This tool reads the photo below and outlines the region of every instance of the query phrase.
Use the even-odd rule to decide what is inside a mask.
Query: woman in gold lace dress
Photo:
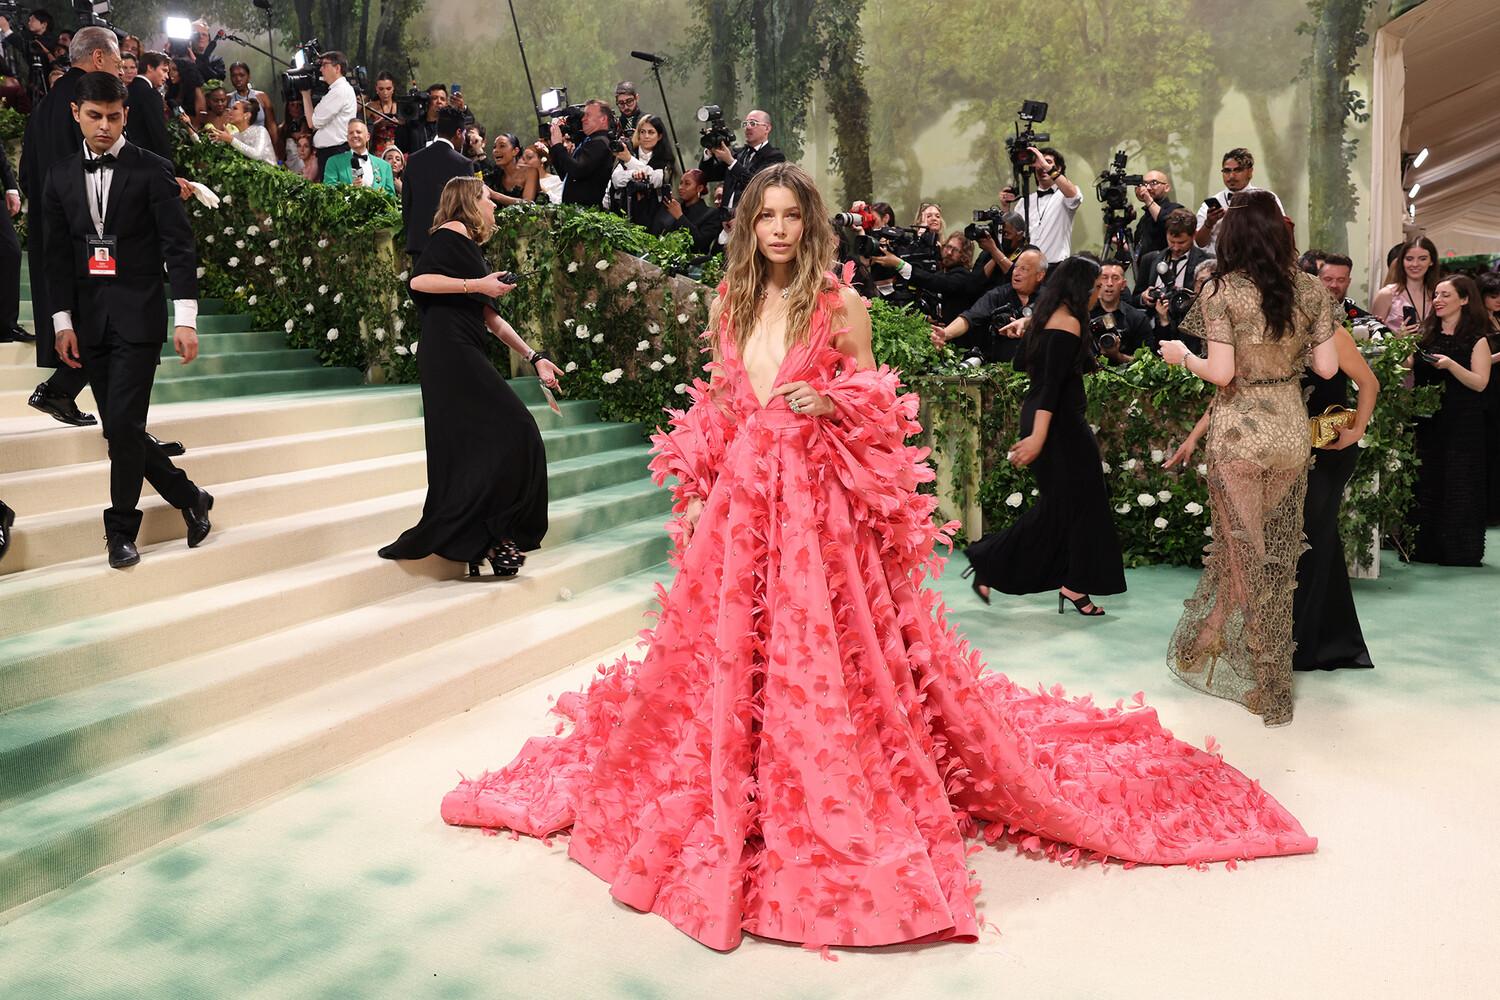
[[[1338,368],[1330,297],[1317,279],[1298,270],[1290,234],[1274,197],[1265,191],[1238,194],[1220,227],[1218,267],[1182,327],[1207,343],[1207,359],[1193,355],[1181,341],[1163,341],[1161,357],[1221,387],[1210,406],[1207,454],[1212,530],[1202,577],[1170,642],[1167,662],[1174,673],[1194,688],[1244,704],[1268,725],[1286,724],[1292,717],[1292,603],[1297,561],[1303,547],[1302,518],[1309,453],[1309,431],[1299,378],[1308,363],[1321,377],[1331,377]]]

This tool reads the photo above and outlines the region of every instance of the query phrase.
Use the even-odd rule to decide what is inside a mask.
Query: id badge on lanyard
[[[90,277],[114,277],[117,273],[116,255],[117,245],[117,237],[113,235],[85,237],[89,256],[88,263],[88,273]]]

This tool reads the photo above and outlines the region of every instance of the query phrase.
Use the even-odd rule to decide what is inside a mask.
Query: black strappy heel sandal
[[[519,550],[513,542],[507,541],[496,545],[494,553],[486,557],[492,569],[493,574],[498,577],[509,577],[517,575],[526,558],[524,553]]]
[[[972,584],[972,588],[976,596],[986,605],[990,605],[990,596],[986,593],[982,592],[981,587],[985,586],[976,577]],[[974,575],[974,568],[972,564],[961,573],[961,578],[967,579]]]
[[[1060,591],[1058,595],[1059,599],[1058,611],[1060,615],[1065,613],[1064,601],[1071,602],[1080,615],[1089,616],[1101,616],[1105,614],[1104,609],[1093,603],[1089,595],[1084,594],[1079,598],[1069,598]],[[1086,606],[1092,607],[1092,610],[1084,610]]]

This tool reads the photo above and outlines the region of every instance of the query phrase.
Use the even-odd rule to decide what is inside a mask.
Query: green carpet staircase
[[[310,351],[288,351],[279,332],[250,331],[248,318],[207,313],[200,319],[201,358],[185,368],[168,352],[158,374],[150,426],[158,436],[188,445],[180,464],[216,497],[213,534],[198,550],[187,549],[182,518],[146,488],[140,565],[121,572],[107,568],[100,515],[108,499],[107,456],[98,428],[69,428],[30,410],[24,400],[39,380],[30,344],[0,344],[0,497],[18,512],[13,547],[0,566],[0,912],[27,902],[99,868],[269,796],[627,638],[644,625],[656,581],[666,579],[668,493],[650,484],[640,426],[599,422],[593,401],[565,401],[559,416],[546,407],[534,378],[512,381],[541,427],[547,445],[551,526],[544,545],[516,579],[462,578],[462,568],[438,558],[393,564],[374,552],[419,518],[426,483],[420,392],[414,387],[364,387],[354,371],[318,368]]]

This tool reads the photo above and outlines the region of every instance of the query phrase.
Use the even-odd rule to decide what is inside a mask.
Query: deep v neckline
[[[774,390],[781,384],[782,373],[788,361],[800,346],[794,345],[788,348],[773,377],[772,394],[767,400],[762,401],[755,389],[754,384],[743,358],[737,352],[736,359],[743,370],[753,398],[757,401],[760,410],[766,410],[775,396]]]

